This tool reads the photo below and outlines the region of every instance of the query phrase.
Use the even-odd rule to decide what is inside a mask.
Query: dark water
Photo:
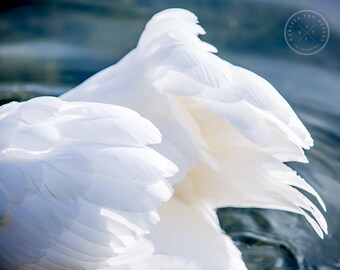
[[[168,7],[183,7],[191,10],[197,14],[208,33],[204,39],[214,44],[219,50],[219,55],[233,63],[249,68],[269,80],[291,104],[308,128],[315,140],[315,147],[307,153],[310,165],[290,164],[306,179],[312,184],[324,199],[328,209],[326,215],[330,233],[324,240],[319,239],[304,219],[299,216],[277,211],[250,209],[220,209],[219,214],[222,227],[235,240],[242,251],[247,265],[251,269],[317,269],[321,270],[340,269],[340,81],[340,22],[339,17],[340,1],[292,1],[256,0],[230,1],[217,0],[165,1],[138,1],[134,0],[106,1],[57,0],[53,1],[13,1],[9,4],[0,4],[0,102],[5,103],[11,100],[23,100],[42,94],[57,95],[69,89],[99,70],[117,61],[135,45],[146,21],[156,12]],[[290,50],[284,40],[283,31],[286,20],[297,10],[312,9],[322,14],[329,23],[331,34],[329,41],[324,50],[314,56],[301,56]]]

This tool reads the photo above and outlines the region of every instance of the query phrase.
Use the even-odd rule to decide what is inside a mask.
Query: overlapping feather
[[[23,103],[12,103],[0,108],[0,172],[0,264],[2,269],[96,269],[100,264],[102,267],[121,263],[123,256],[127,262],[152,253],[154,247],[141,237],[159,220],[156,209],[172,196],[172,189],[164,178],[174,175],[177,170],[174,164],[153,150],[147,145],[160,143],[161,135],[151,122],[128,109],[111,105],[77,102],[69,103],[53,97],[35,98]]]
[[[239,207],[258,207],[290,211],[303,215],[321,237],[327,232],[327,225],[323,216],[316,206],[297,189],[301,189],[314,195],[325,210],[324,203],[314,189],[282,162],[290,161],[307,162],[303,149],[309,149],[313,144],[312,138],[291,107],[269,82],[248,70],[233,65],[215,55],[216,48],[200,40],[197,35],[205,33],[194,14],[183,9],[169,9],[157,14],[148,22],[136,48],[115,65],[103,70],[61,97],[67,100],[78,100],[102,102],[126,106],[135,110],[153,122],[160,130],[163,135],[163,142],[154,148],[173,161],[179,168],[179,173],[169,181],[176,187],[174,200],[179,199],[194,211],[199,206],[192,201],[199,201],[202,213],[211,213],[211,208],[232,206]],[[150,238],[155,242],[156,254],[181,256],[184,261],[193,259],[198,266],[207,265],[210,259],[200,255],[205,246],[200,244],[182,250],[175,246],[164,251],[161,246],[167,244],[167,237],[159,233],[151,232]],[[212,250],[218,249],[224,236],[211,221],[211,230],[219,235],[220,240],[214,241]],[[161,220],[175,218],[178,213],[161,209]],[[225,259],[236,249],[231,242],[225,242],[230,249],[224,249]],[[182,234],[191,234],[190,229],[182,227],[178,229]],[[215,264],[208,269],[221,269],[221,264]],[[241,263],[236,259],[230,267]],[[184,186],[192,186],[190,193]]]
[[[172,9],[156,15],[147,25],[138,44],[139,50],[153,51],[154,85],[159,92],[188,97],[183,104],[200,128],[202,134],[210,148],[213,156],[219,163],[221,170],[216,172],[205,165],[197,166],[192,172],[202,195],[214,201],[224,198],[217,206],[258,207],[280,209],[303,214],[321,238],[328,229],[323,216],[313,203],[293,187],[297,187],[315,195],[325,211],[325,206],[319,195],[304,180],[282,163],[288,161],[308,162],[301,148],[309,149],[314,143],[309,133],[290,106],[269,82],[252,72],[228,63],[212,53],[214,49],[198,39],[197,35],[205,32],[196,27],[197,19],[192,13],[182,10]],[[158,31],[159,26],[168,30]],[[179,29],[176,24],[184,24]],[[149,47],[142,46],[149,43]],[[310,213],[315,219],[311,218]]]

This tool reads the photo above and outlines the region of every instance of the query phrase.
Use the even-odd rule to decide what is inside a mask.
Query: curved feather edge
[[[227,122],[231,124],[250,140],[262,146],[271,154],[275,155],[283,161],[298,161],[303,162],[307,161],[300,147],[308,149],[313,145],[313,141],[309,133],[289,105],[269,82],[252,72],[240,67],[235,66],[211,53],[217,51],[207,48],[206,43],[202,42],[196,35],[205,33],[197,23],[197,17],[188,11],[177,9],[170,9],[155,15],[148,23],[141,37],[137,48],[148,54],[152,53],[152,59],[154,63],[154,86],[161,92],[184,96],[189,96],[218,114]],[[290,154],[286,150],[287,146],[292,149]]]
[[[271,84],[263,78],[248,70],[233,65],[213,54],[216,50],[200,40],[197,35],[205,33],[203,29],[197,25],[198,21],[196,16],[188,11],[179,9],[169,9],[155,15],[148,23],[141,36],[137,49],[148,54],[154,63],[154,86],[158,91],[176,96],[188,97],[186,103],[197,103],[195,114],[187,107],[187,111],[197,115],[193,117],[198,123],[214,157],[218,156],[217,161],[222,171],[214,172],[207,165],[198,166],[191,175],[195,179],[199,179],[200,190],[203,196],[213,202],[220,200],[218,204],[212,203],[216,207],[231,206],[258,207],[278,209],[299,213],[305,217],[319,235],[323,237],[322,231],[327,233],[327,225],[323,216],[313,203],[294,187],[299,188],[312,194],[316,197],[324,210],[325,206],[321,198],[313,188],[282,163],[290,161],[308,162],[302,148],[308,149],[313,145],[313,141],[309,133],[290,106]],[[247,164],[255,163],[259,166],[268,166],[264,169],[254,168],[248,176],[247,182],[237,188],[237,183],[242,176],[237,174],[237,170],[242,170],[243,163],[253,155],[255,159],[250,159]],[[239,197],[234,201],[226,197],[226,192],[230,193],[230,187],[234,188]],[[254,185],[263,188],[256,194],[248,194],[249,187]],[[238,160],[230,156],[230,152],[243,158]],[[199,118],[207,118],[211,113],[215,115],[202,122]],[[234,164],[234,169],[228,166],[228,162]],[[258,170],[260,177],[252,176]],[[216,122],[214,127],[207,122]],[[201,173],[205,170],[199,168],[206,168],[207,173]],[[216,129],[219,135],[214,136]],[[238,144],[234,149],[232,144]],[[258,158],[262,162],[255,162]],[[234,177],[229,174],[235,173]]]
[[[269,82],[250,71],[233,65],[211,54],[217,52],[216,48],[200,40],[197,35],[206,33],[197,23],[197,17],[189,11],[178,9],[169,9],[155,15],[148,23],[139,41],[138,46],[118,63],[98,73],[79,86],[63,95],[64,100],[85,100],[119,104],[135,109],[158,126],[163,133],[166,143],[155,148],[180,165],[179,177],[172,184],[180,184],[190,170],[197,166],[190,175],[205,203],[212,207],[234,206],[239,207],[256,207],[286,210],[304,215],[320,236],[327,231],[327,226],[322,215],[313,204],[294,187],[304,190],[315,196],[325,210],[323,201],[313,188],[282,163],[288,161],[308,162],[303,151],[313,145],[312,138],[293,110]]]
[[[81,267],[85,269],[95,269],[99,265],[110,265],[114,262],[130,261],[152,254],[150,242],[140,240],[159,219],[156,209],[172,196],[172,186],[164,179],[177,173],[177,166],[147,145],[160,143],[162,138],[160,132],[152,123],[133,111],[119,106],[84,102],[68,102],[52,97],[41,97],[20,103],[14,102],[0,108],[0,251],[1,269],[73,269]]]
[[[323,232],[328,233],[326,220],[316,206],[296,188],[298,188],[311,194],[315,197],[326,212],[325,204],[317,192],[302,178],[293,170],[276,158],[267,153],[259,146],[248,140],[238,131],[230,125],[225,123],[223,119],[215,113],[204,107],[193,100],[190,101],[186,100],[183,104],[200,126],[203,137],[207,140],[213,154],[220,166],[219,170],[214,170],[205,164],[198,166],[189,174],[195,183],[197,188],[197,192],[214,208],[227,206],[238,207],[253,207],[284,210],[300,214],[304,216],[322,239],[323,237]]]

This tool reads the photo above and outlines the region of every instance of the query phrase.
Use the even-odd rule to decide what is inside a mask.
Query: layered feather
[[[196,35],[205,33],[196,24],[198,19],[191,13],[183,10],[171,9],[156,15],[147,25],[142,35],[137,48],[148,52],[152,51],[154,81],[153,85],[159,92],[187,98],[182,104],[191,115],[200,128],[201,134],[211,150],[221,169],[216,172],[204,164],[196,167],[190,176],[195,180],[202,196],[213,201],[220,200],[220,204],[212,204],[216,207],[232,206],[237,207],[258,207],[285,210],[302,214],[322,238],[327,231],[327,225],[323,216],[314,204],[299,191],[296,187],[315,195],[325,211],[325,205],[313,188],[281,162],[292,161],[308,162],[301,148],[309,149],[314,143],[309,133],[290,106],[269,82],[248,70],[232,65],[213,54],[216,50],[199,39]],[[178,29],[177,25],[182,23],[183,27]],[[168,29],[162,32],[157,28]]]
[[[175,186],[175,196],[168,202],[161,206],[159,213],[161,218],[159,224],[151,229],[150,234],[146,237],[154,244],[155,250],[155,255],[125,266],[114,268],[116,270],[139,270],[145,269],[170,270],[218,270],[231,269],[244,270],[246,267],[241,257],[241,253],[229,237],[223,233],[218,225],[216,213],[211,209],[206,207],[197,193],[196,186],[190,178],[187,178]]]
[[[191,196],[182,187],[182,182],[190,179],[199,202],[203,216],[216,207],[257,207],[284,210],[303,215],[321,237],[327,232],[327,224],[322,214],[312,202],[299,191],[303,190],[315,196],[325,210],[325,205],[316,191],[284,163],[288,161],[308,162],[302,149],[309,149],[313,144],[312,138],[291,107],[270,83],[252,72],[223,60],[213,53],[217,52],[216,48],[200,40],[197,35],[205,33],[194,14],[183,9],[169,9],[157,14],[148,22],[136,48],[116,64],[98,73],[61,97],[67,100],[84,100],[123,105],[138,111],[141,115],[151,120],[160,130],[163,135],[163,142],[154,148],[172,160],[179,168],[179,173],[169,180],[176,188],[174,200]],[[186,260],[188,254],[177,246],[173,246],[167,250],[159,251],[158,254],[179,256]],[[174,202],[172,211],[164,211],[160,220],[175,218],[177,214]],[[198,264],[204,263],[202,256],[196,256],[205,248],[196,244],[194,258]],[[175,232],[190,235],[190,228],[181,227]],[[224,237],[216,225],[214,229],[220,239],[215,241],[216,246]],[[165,245],[160,232],[154,239],[152,232],[149,238],[156,242],[159,236]],[[223,249],[222,253],[228,258],[229,250]],[[208,269],[219,269],[217,264],[212,266]],[[172,230],[160,229],[164,234]]]
[[[77,102],[67,102],[51,97],[41,97],[22,103],[11,103],[0,108],[0,252],[0,262],[2,269],[95,269],[99,266],[108,266],[137,259],[152,253],[153,249],[152,245],[142,238],[159,219],[156,209],[172,196],[172,189],[165,179],[176,173],[177,169],[175,165],[152,149],[147,145],[161,143],[161,136],[157,128],[149,121],[129,109],[111,105]]]

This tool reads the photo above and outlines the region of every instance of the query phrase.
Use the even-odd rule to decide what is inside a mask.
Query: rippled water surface
[[[257,1],[253,0],[231,1],[216,0],[166,1],[139,1],[135,0],[117,1],[83,1],[79,0],[67,1],[12,1],[12,4],[2,4],[0,12],[0,102],[5,103],[12,100],[23,100],[42,94],[57,95],[76,85],[94,73],[107,66],[118,61],[124,54],[134,47],[146,21],[156,12],[168,7],[183,7],[194,11],[209,34],[204,39],[216,45],[219,50],[219,55],[233,63],[251,69],[273,83],[283,96],[287,99],[309,129],[315,141],[315,147],[307,153],[310,164],[290,164],[319,191],[327,206],[326,218],[329,224],[329,235],[323,240],[319,239],[302,217],[283,212],[253,209],[222,209],[218,211],[222,227],[236,242],[242,251],[247,265],[249,269],[340,269],[340,82],[340,23],[338,13],[340,9],[340,1],[279,1],[269,0]],[[302,9],[312,9],[322,14],[329,23],[331,34],[329,41],[324,50],[314,56],[301,56],[291,51],[285,43],[283,33],[285,22],[294,12]]]

